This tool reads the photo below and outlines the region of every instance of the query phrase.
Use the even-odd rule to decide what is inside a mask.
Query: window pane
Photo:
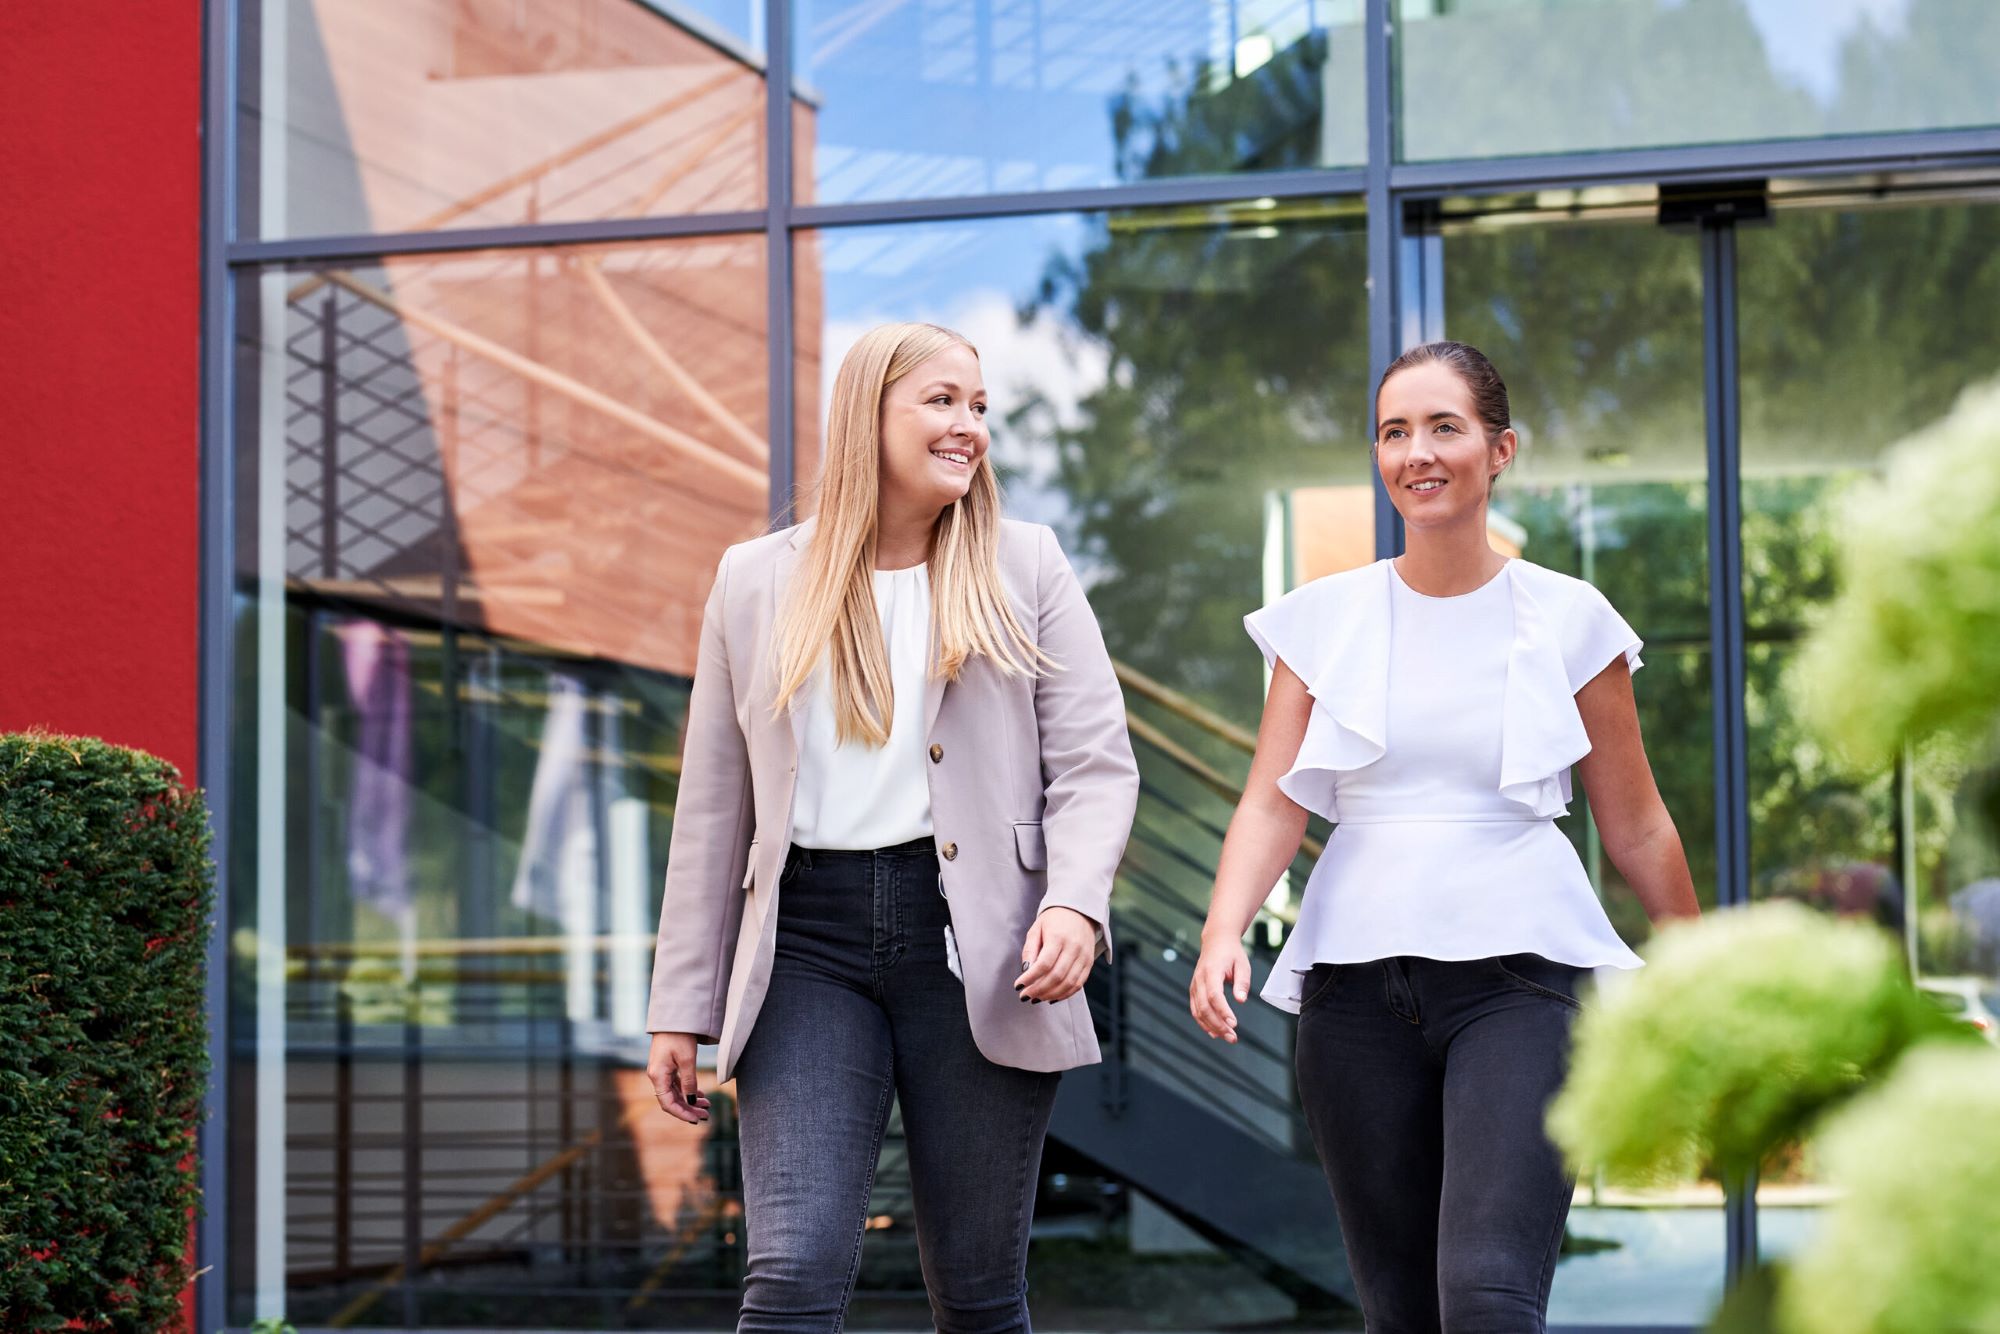
[[[238,128],[242,235],[268,238],[586,220],[758,208],[764,201],[762,0],[707,0],[701,4],[652,5],[626,0],[256,0],[246,17],[241,42]]]
[[[1876,3],[1816,4],[1806,0],[1473,0],[1400,0],[1398,31],[1401,161],[1425,161],[2000,125],[2000,86],[1971,74],[2000,60],[2000,9],[1984,0],[1882,0]]]
[[[818,203],[1094,187],[1149,178],[1361,163],[1366,155],[1360,0],[1168,0],[1140,5],[1091,0],[1055,5],[1036,0],[929,0],[917,5],[872,0],[800,0],[793,17],[802,98],[817,108],[816,143],[801,139]]]
[[[1256,1000],[1242,1007],[1244,1042],[1224,1053],[1191,1024],[1185,999],[1223,829],[1245,776],[1265,686],[1264,665],[1241,625],[1245,613],[1303,580],[1374,558],[1367,432],[1366,251],[1358,200],[1300,200],[1282,204],[833,229],[801,238],[798,269],[824,275],[818,345],[799,349],[799,393],[814,400],[812,435],[801,440],[801,475],[816,472],[825,389],[853,339],[879,321],[928,319],[963,331],[979,348],[992,403],[993,451],[1013,517],[1052,524],[1079,573],[1121,673],[1142,782],[1138,817],[1113,900],[1119,961],[1092,985],[1108,1063],[1065,1079],[1044,1162],[1030,1263],[1035,1321],[1056,1328],[1224,1328],[1298,1320],[1317,1328],[1356,1328],[1331,1201],[1296,1108],[1290,1066],[1292,1018]],[[880,1188],[874,1211],[890,1219],[862,1248],[861,1289],[878,1314],[919,1295],[906,1199]],[[1237,1189],[1214,1166],[1221,1145],[1238,1145],[1257,1165],[1248,1230],[1214,1206]],[[1303,854],[1255,933],[1257,968],[1267,971],[1312,856]],[[1151,1130],[1180,1115],[1203,1127],[1203,1153]]]
[[[721,549],[765,527],[768,444],[762,237],[393,260],[331,271],[250,273],[239,281],[239,681],[232,905],[234,1318],[282,1311],[298,1325],[568,1328],[581,1295],[651,1326],[680,1325],[698,1295],[735,1286],[737,1200],[703,1142],[669,1134],[645,1080],[645,1008],[684,718],[704,601]]]
[[[1819,608],[1832,596],[1843,500],[1854,485],[1879,473],[1887,448],[1947,413],[1961,390],[2000,375],[2000,276],[1990,260],[2000,242],[2000,203],[1843,207],[1838,202],[1779,211],[1772,225],[1740,232],[1744,540],[1752,894],[1759,899],[1793,898],[1842,916],[1876,923],[1901,938],[1920,986],[1971,1021],[2000,1014],[1999,858],[1980,808],[1996,779],[1995,758],[1920,747],[1897,764],[1859,775],[1840,765],[1796,714],[1788,671]],[[1809,1235],[1826,1194],[1808,1157],[1788,1153],[1767,1167],[1759,1182],[1759,1238],[1767,1255],[1788,1255]]]
[[[1644,640],[1644,667],[1633,680],[1647,753],[1705,904],[1714,902],[1713,769],[1700,271],[1694,242],[1645,222],[1561,223],[1505,214],[1451,227],[1443,237],[1446,331],[1488,353],[1507,383],[1521,451],[1494,495],[1494,544],[1597,585]],[[1722,1291],[1724,1230],[1721,1186],[1709,1179],[1655,1191],[1619,1188],[1586,1179],[1579,1186],[1552,1292],[1551,1322],[1591,1325],[1702,1323]],[[1650,933],[1641,905],[1603,849],[1580,784],[1571,817],[1558,823],[1574,842],[1620,934],[1636,946]]]

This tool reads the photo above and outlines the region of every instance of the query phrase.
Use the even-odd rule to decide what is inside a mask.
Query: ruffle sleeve
[[[1635,673],[1644,663],[1639,653],[1644,643],[1596,586],[1579,581],[1563,622],[1561,637],[1566,673],[1572,692],[1579,690],[1621,655],[1625,659],[1628,673]]]
[[[1313,605],[1319,587],[1316,582],[1302,586],[1244,617],[1245,628],[1265,659],[1266,666],[1273,671],[1281,660],[1303,681],[1311,681],[1319,657],[1316,630],[1324,617],[1315,617]]]
[[[1637,671],[1641,641],[1593,585],[1516,560],[1512,565],[1515,624],[1504,703],[1501,793],[1546,819],[1564,815],[1572,794],[1571,769],[1592,747],[1574,700],[1576,691],[1622,653],[1630,670]]]
[[[1272,669],[1280,659],[1304,682],[1315,703],[1296,759],[1276,785],[1286,796],[1308,810],[1337,821],[1336,790],[1339,773],[1371,765],[1386,752],[1388,637],[1386,586],[1379,565],[1325,577],[1305,585],[1245,618],[1246,629]]]
[[[1298,756],[1277,784],[1286,797],[1338,823],[1337,791],[1340,774],[1372,765],[1386,753],[1391,629],[1390,570],[1384,561],[1313,581],[1245,618],[1246,629],[1272,668],[1281,660],[1306,684],[1314,703]],[[1586,582],[1516,559],[1507,568],[1514,619],[1503,698],[1499,793],[1541,819],[1565,815],[1571,795],[1571,767],[1592,748],[1574,699],[1577,690],[1621,654],[1636,672],[1642,642],[1599,591]]]

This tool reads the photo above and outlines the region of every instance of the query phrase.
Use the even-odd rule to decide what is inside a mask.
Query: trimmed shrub
[[[1907,1055],[1883,1084],[1865,1094],[1826,1126],[1822,1142],[1828,1178],[1840,1191],[1815,1237],[1780,1284],[1782,1327],[1793,1334],[1933,1334],[2000,1329],[2000,1056],[1982,1042],[1955,1048],[1927,1046]]]
[[[1892,937],[1872,925],[1834,920],[1795,903],[1771,902],[1663,929],[1646,948],[1648,966],[1593,1006],[1578,1020],[1570,1077],[1549,1112],[1550,1134],[1579,1168],[1603,1170],[1611,1179],[1644,1183],[1683,1179],[1708,1163],[1735,1174],[1752,1169],[1771,1150],[1809,1131],[1815,1120],[1872,1081],[1918,1040],[1959,1038],[1963,1032],[1922,1000],[1908,980]]]
[[[213,891],[206,810],[199,792],[183,786],[174,767],[155,757],[90,739],[31,733],[0,736],[0,1305],[8,1329],[160,1330],[180,1320],[178,1299],[191,1277],[188,1212],[199,1199],[193,1153],[208,1067],[203,970]]]
[[[1886,764],[1902,742],[1952,735],[1979,745],[1990,741],[1996,717],[1994,682],[2000,675],[2000,532],[2000,382],[1967,392],[1949,415],[1909,437],[1889,454],[1884,479],[1858,486],[1844,499],[1838,594],[1796,663],[1794,684],[1810,722],[1860,764]]]

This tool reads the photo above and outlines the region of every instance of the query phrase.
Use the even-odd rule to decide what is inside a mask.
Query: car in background
[[[1918,990],[1948,1016],[1970,1025],[1990,1042],[2000,1046],[2000,1020],[1996,1020],[1994,1008],[2000,1005],[2000,997],[1988,992],[1989,982],[1977,977],[1924,977],[1917,981]]]

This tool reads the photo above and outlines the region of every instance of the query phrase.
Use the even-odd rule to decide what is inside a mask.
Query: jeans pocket
[[[1332,994],[1341,972],[1341,965],[1329,963],[1315,964],[1302,981],[1302,999],[1300,1009],[1301,1014]]]
[[[1535,954],[1529,953],[1496,957],[1492,961],[1499,973],[1514,986],[1540,996],[1555,1000],[1576,1011],[1581,1011],[1583,1007],[1575,993],[1577,978],[1584,970],[1571,965],[1557,963]]]

